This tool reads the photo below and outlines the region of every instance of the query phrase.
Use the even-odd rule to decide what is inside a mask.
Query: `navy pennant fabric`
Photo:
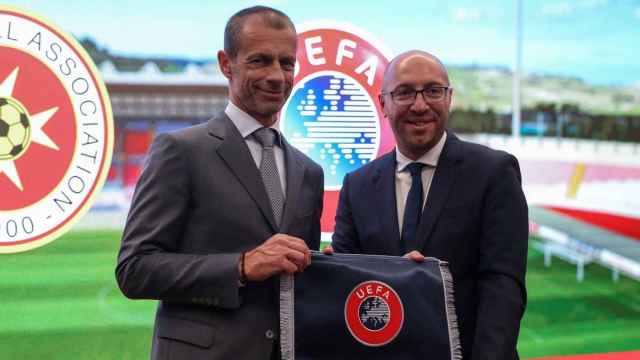
[[[402,360],[415,359],[461,359],[461,353],[453,295],[453,284],[447,263],[434,258],[427,258],[422,264],[400,257],[372,255],[338,254],[329,255],[313,252],[311,265],[300,274],[281,277],[280,305],[282,358],[287,360],[386,359]]]

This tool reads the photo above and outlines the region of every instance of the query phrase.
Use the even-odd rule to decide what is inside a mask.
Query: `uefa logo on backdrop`
[[[404,322],[404,309],[400,297],[389,285],[379,281],[366,281],[357,285],[348,296],[344,306],[345,322],[349,331],[356,340],[367,346],[376,347],[388,344],[398,335]]]
[[[66,231],[86,212],[105,181],[110,164],[113,145],[113,120],[107,92],[91,59],[78,42],[49,22],[39,17],[11,7],[0,6],[0,253],[11,253],[29,250],[51,242]]]
[[[325,190],[337,193],[345,175],[393,148],[393,137],[388,124],[384,119],[377,98],[381,88],[384,70],[388,62],[389,54],[380,43],[367,34],[348,25],[324,21],[298,25],[298,50],[294,84],[291,95],[281,112],[280,127],[291,143],[321,165],[325,174]]]

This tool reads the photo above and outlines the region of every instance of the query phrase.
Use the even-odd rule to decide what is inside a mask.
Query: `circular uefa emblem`
[[[52,24],[36,16],[8,7],[0,5],[0,102],[0,254],[24,251],[49,243],[69,229],[89,208],[93,199],[104,183],[110,164],[113,145],[113,120],[107,92],[91,59],[75,40]]]
[[[344,310],[347,327],[356,340],[365,345],[373,347],[382,346],[389,343],[397,336],[401,329],[404,321],[404,310],[401,300],[396,292],[387,284],[377,281],[366,281],[356,286],[347,297]]]
[[[349,26],[322,23],[299,26],[297,62],[293,89],[290,97],[280,113],[280,126],[289,141],[323,167],[325,174],[325,190],[337,194],[345,175],[393,148],[393,137],[388,124],[384,119],[377,98],[380,92],[385,68],[389,58],[366,36]]]

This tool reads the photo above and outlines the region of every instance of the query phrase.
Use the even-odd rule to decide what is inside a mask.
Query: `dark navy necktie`
[[[419,225],[422,211],[423,201],[422,169],[424,164],[413,162],[406,167],[410,172],[412,179],[412,184],[406,200],[401,239],[401,249],[404,255],[405,254],[413,249],[408,248],[408,246],[414,246],[416,243],[415,239],[418,226]]]

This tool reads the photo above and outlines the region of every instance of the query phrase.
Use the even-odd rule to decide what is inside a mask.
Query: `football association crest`
[[[402,328],[404,321],[404,310],[400,296],[388,285],[379,281],[366,281],[356,286],[349,295],[345,303],[344,311],[347,328],[357,341],[365,345],[374,347],[386,345],[396,337]]]
[[[104,183],[110,164],[113,145],[113,120],[107,92],[91,59],[74,39],[44,19],[10,7],[0,6],[0,102],[0,253],[20,252],[35,248],[52,241],[71,227],[89,208],[93,199]]]

